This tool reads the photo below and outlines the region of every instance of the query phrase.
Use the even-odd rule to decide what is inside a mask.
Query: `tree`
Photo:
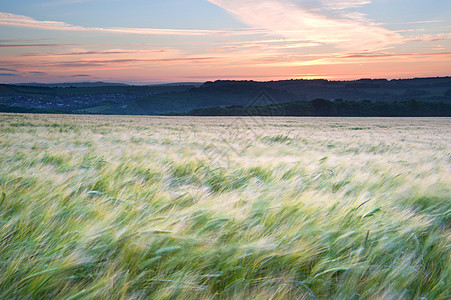
[[[314,108],[315,114],[316,115],[323,116],[327,116],[332,114],[332,110],[331,109],[332,105],[331,102],[321,98],[317,98],[319,99],[312,100],[311,102]]]

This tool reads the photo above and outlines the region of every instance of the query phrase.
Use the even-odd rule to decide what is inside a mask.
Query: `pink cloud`
[[[344,12],[333,17],[320,9],[313,9],[304,5],[306,1],[282,0],[209,0],[210,2],[219,6],[230,12],[246,23],[256,28],[263,28],[275,35],[291,39],[307,40],[332,46],[337,49],[344,50],[371,50],[382,49],[392,44],[403,42],[400,34],[386,29],[370,20],[366,19],[364,14]],[[333,8],[339,10],[365,4],[369,1],[332,1],[323,1],[330,4],[329,10]]]

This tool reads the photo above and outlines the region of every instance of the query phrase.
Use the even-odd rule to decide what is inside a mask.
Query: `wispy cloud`
[[[399,24],[403,25],[408,24],[422,24],[435,23],[439,23],[446,22],[443,20],[421,20],[423,21],[418,21],[402,22],[390,22],[390,24]]]
[[[31,57],[38,56],[47,57],[70,56],[78,56],[105,55],[109,55],[132,54],[142,54],[163,53],[176,52],[175,50],[165,49],[134,49],[130,50],[122,49],[110,49],[112,50],[96,51],[74,51],[62,53],[29,53],[22,55],[25,57]]]
[[[245,49],[257,49],[263,51],[273,50],[292,49],[319,46],[322,44],[318,42],[314,42],[306,40],[290,39],[272,39],[267,40],[256,40],[250,41],[228,42],[221,42],[221,46],[216,48],[220,50],[224,50],[239,51]]]
[[[340,10],[358,7],[365,5],[370,3],[372,1],[366,0],[322,0],[320,1],[325,8],[329,9]],[[312,2],[310,1],[298,1],[301,2]]]
[[[82,3],[96,1],[94,0],[57,0],[59,1],[54,1],[48,2],[41,4],[44,6],[64,5],[77,4]]]
[[[402,42],[402,35],[384,28],[380,25],[368,19],[362,14],[344,10],[369,3],[365,0],[347,1],[324,1],[274,0],[209,0],[210,2],[223,8],[235,15],[244,22],[256,28],[263,28],[276,35],[291,39],[308,40],[329,45],[342,50],[370,50],[381,49],[391,44]]]
[[[0,71],[10,72],[14,72],[15,70],[8,68],[0,68]]]
[[[56,69],[65,68],[107,68],[111,67],[115,68],[120,66],[124,66],[130,67],[134,65],[142,66],[144,64],[155,64],[159,65],[170,64],[205,63],[209,63],[217,61],[221,59],[217,57],[188,57],[186,58],[172,58],[150,59],[141,59],[127,58],[121,59],[99,60],[85,60],[69,61],[47,62],[42,62],[41,64],[43,68],[58,68]]]
[[[32,48],[49,47],[53,48],[58,47],[83,47],[90,46],[92,45],[82,44],[0,44],[0,48]]]
[[[336,10],[334,11],[349,9],[359,7],[371,3],[371,0],[292,0],[290,1],[306,9],[319,11],[322,10]]]
[[[361,53],[341,54],[333,56],[313,59],[307,59],[303,61],[298,60],[293,62],[285,61],[286,64],[292,64],[301,66],[337,65],[344,64],[361,64],[371,62],[376,63],[376,62],[388,64],[395,62],[423,62],[444,61],[442,60],[448,61],[451,56],[451,52],[434,52],[432,53]]]
[[[438,41],[451,40],[451,33],[441,33],[439,34],[425,34],[418,36],[412,37],[408,37],[404,39],[407,42],[434,42]]]
[[[84,77],[91,77],[91,75],[83,74],[78,74],[74,75],[69,76],[71,77],[77,78]]]
[[[341,57],[342,58],[390,58],[392,57],[399,58],[416,57],[414,58],[424,57],[428,57],[447,56],[451,56],[451,52],[439,52],[437,53],[378,53],[370,54],[362,53],[352,54]]]
[[[122,27],[112,28],[90,27],[77,26],[62,22],[50,21],[42,21],[34,19],[30,17],[8,13],[0,12],[0,25],[5,26],[21,27],[44,30],[71,31],[93,32],[110,33],[125,34],[148,35],[169,35],[192,36],[207,36],[230,35],[246,35],[259,33],[262,30],[254,29],[217,30],[196,30],[174,29],[141,28],[126,28]]]

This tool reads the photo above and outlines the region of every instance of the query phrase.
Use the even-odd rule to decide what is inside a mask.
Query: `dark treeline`
[[[368,100],[360,101],[347,101],[341,100],[329,101],[321,98],[310,101],[300,101],[260,106],[235,106],[215,107],[195,109],[185,114],[179,115],[202,116],[313,116],[372,117],[451,117],[451,104],[439,102],[423,102],[414,100],[410,100],[397,102],[372,102]]]

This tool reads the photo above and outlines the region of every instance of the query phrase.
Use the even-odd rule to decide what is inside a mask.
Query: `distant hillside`
[[[201,86],[184,92],[172,93],[168,95],[154,95],[140,99],[139,104],[147,114],[155,114],[169,112],[184,112],[198,108],[234,105],[248,106],[253,105],[264,105],[297,101],[308,101],[319,98],[330,100],[341,99],[359,101],[363,100],[392,102],[412,99],[425,102],[438,102],[451,103],[451,77],[438,78],[406,79],[405,80],[365,79],[354,81],[302,80],[293,80],[262,82],[248,81],[223,81],[207,82]]]
[[[135,86],[135,85],[123,83],[105,82],[100,81],[96,82],[72,82],[50,83],[34,83],[36,82],[28,83],[21,83],[13,84],[11,85],[21,86],[44,87],[58,87],[62,88],[73,87],[95,87],[118,86]],[[178,86],[187,85],[195,87],[202,85],[202,83],[198,82],[178,82],[174,83],[157,83],[138,85],[139,86]]]
[[[330,100],[337,99],[360,100],[383,101],[400,101],[413,98],[420,101],[451,101],[451,95],[444,94],[451,89],[451,77],[444,77],[442,78],[424,78],[395,80],[377,79],[362,79],[354,81],[338,81],[316,80],[297,80],[269,82],[268,86],[277,88],[305,98],[300,100],[310,100],[318,98],[322,98]]]
[[[134,86],[121,84],[93,83],[67,83],[52,85],[0,85],[0,105],[69,113],[122,114],[132,114],[153,115],[171,113],[184,113],[202,108],[234,106],[262,106],[299,101],[309,101],[320,98],[330,101],[338,99],[343,99],[347,101],[394,102],[401,102],[409,100],[415,100],[420,103],[451,103],[451,77],[437,77],[393,80],[379,79],[363,79],[352,81],[307,80],[289,80],[264,82],[250,81],[223,81],[207,82],[203,84],[191,83],[184,83],[141,86]]]
[[[119,83],[97,82],[64,82],[62,83],[23,83],[15,84],[13,85],[22,86],[44,87],[59,87],[63,88],[68,87],[97,87],[102,86],[100,87],[107,86],[128,86],[128,84]]]

